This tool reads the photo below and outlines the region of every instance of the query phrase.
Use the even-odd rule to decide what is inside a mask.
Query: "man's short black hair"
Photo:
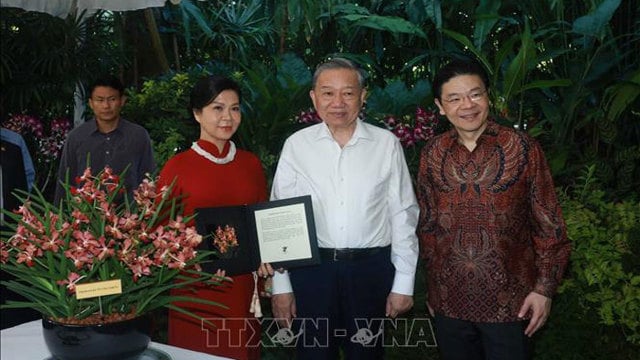
[[[441,100],[442,90],[442,85],[454,77],[462,75],[476,75],[480,77],[483,82],[486,89],[489,90],[490,84],[488,74],[481,64],[474,60],[470,59],[454,59],[442,67],[436,74],[433,80],[432,87],[435,99]]]
[[[109,87],[115,89],[119,92],[120,96],[124,95],[124,91],[125,89],[123,84],[118,77],[111,75],[103,75],[92,82],[89,89],[89,96],[93,96],[92,95],[96,87],[102,86],[105,87]]]

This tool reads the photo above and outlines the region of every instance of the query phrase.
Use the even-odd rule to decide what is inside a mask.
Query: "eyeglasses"
[[[121,98],[117,97],[111,97],[105,98],[99,97],[97,98],[92,98],[92,102],[93,101],[99,104],[105,104],[103,103],[113,104],[119,100]]]
[[[485,88],[484,90],[475,90],[467,94],[461,95],[463,94],[455,94],[446,99],[441,100],[445,102],[452,106],[458,106],[462,104],[464,97],[468,98],[472,102],[476,103],[484,99],[484,95],[488,92]]]

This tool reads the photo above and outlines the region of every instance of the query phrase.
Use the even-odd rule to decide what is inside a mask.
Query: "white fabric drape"
[[[69,13],[81,14],[84,10],[88,10],[86,16],[100,10],[123,11],[134,10],[152,7],[159,7],[164,6],[166,0],[0,0],[1,7],[14,7],[26,10],[47,13],[57,17],[66,18]]]

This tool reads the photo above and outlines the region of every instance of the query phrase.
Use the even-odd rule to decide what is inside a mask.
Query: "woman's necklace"
[[[226,164],[230,162],[234,159],[236,152],[236,147],[233,141],[228,141],[230,142],[230,146],[228,154],[224,158],[219,158],[214,156],[210,153],[200,147],[197,142],[193,142],[191,148],[198,154],[210,161],[217,164]]]

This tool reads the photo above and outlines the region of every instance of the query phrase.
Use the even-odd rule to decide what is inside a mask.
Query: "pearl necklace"
[[[200,147],[197,142],[193,142],[191,148],[198,154],[210,161],[217,164],[226,164],[234,160],[236,152],[236,147],[233,141],[228,141],[230,142],[230,146],[228,154],[223,158],[219,158],[214,156],[210,153]]]

